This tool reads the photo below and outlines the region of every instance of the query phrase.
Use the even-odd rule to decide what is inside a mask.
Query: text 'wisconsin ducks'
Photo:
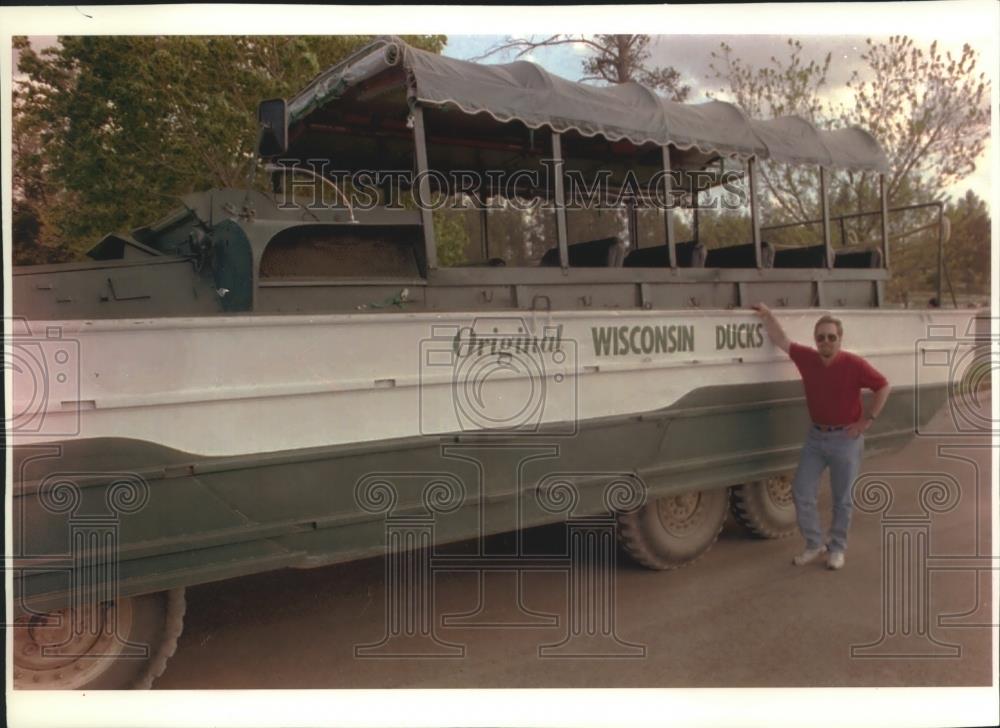
[[[763,329],[763,324],[757,323],[743,323],[739,324],[716,325],[716,349],[741,349],[762,347],[764,342]]]
[[[633,354],[670,353],[681,351],[694,352],[694,325],[672,325],[646,326],[591,327],[595,352],[596,356],[619,356]]]

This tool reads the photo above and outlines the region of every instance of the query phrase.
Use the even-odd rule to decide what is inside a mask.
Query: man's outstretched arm
[[[780,325],[769,308],[764,303],[759,303],[751,307],[762,320],[768,334],[773,343],[787,353],[789,352],[791,343]]]

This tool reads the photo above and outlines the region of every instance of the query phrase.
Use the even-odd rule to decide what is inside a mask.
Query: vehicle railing
[[[887,213],[902,212],[920,209],[937,208],[937,218],[934,222],[890,236],[890,240],[900,240],[934,227],[938,227],[938,254],[937,301],[941,304],[943,293],[943,281],[947,281],[951,298],[954,306],[958,307],[957,300],[945,262],[944,247],[950,233],[950,227],[944,212],[944,202],[931,202],[901,206],[888,209]],[[829,218],[831,223],[838,222],[840,233],[840,248],[849,248],[845,222],[848,220],[881,215],[881,210],[861,212],[840,215]],[[771,225],[761,227],[761,233],[803,226],[822,224],[825,220],[818,219]]]

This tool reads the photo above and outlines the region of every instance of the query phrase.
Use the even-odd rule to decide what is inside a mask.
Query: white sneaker
[[[827,560],[827,568],[833,570],[839,570],[844,566],[845,560],[845,554],[841,551],[831,551]]]
[[[807,549],[802,553],[793,558],[793,563],[797,566],[802,566],[812,562],[821,555],[826,552],[826,546],[821,546],[814,549]]]

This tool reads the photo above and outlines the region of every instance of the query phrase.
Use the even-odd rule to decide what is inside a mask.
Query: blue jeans
[[[850,524],[852,505],[852,486],[859,472],[864,446],[864,434],[854,438],[845,430],[821,431],[815,427],[810,426],[793,481],[792,488],[799,528],[808,549],[815,549],[823,545],[821,528],[817,507],[817,492],[821,476],[825,468],[829,466],[833,506],[833,513],[828,545],[830,551],[846,552],[847,533]]]

